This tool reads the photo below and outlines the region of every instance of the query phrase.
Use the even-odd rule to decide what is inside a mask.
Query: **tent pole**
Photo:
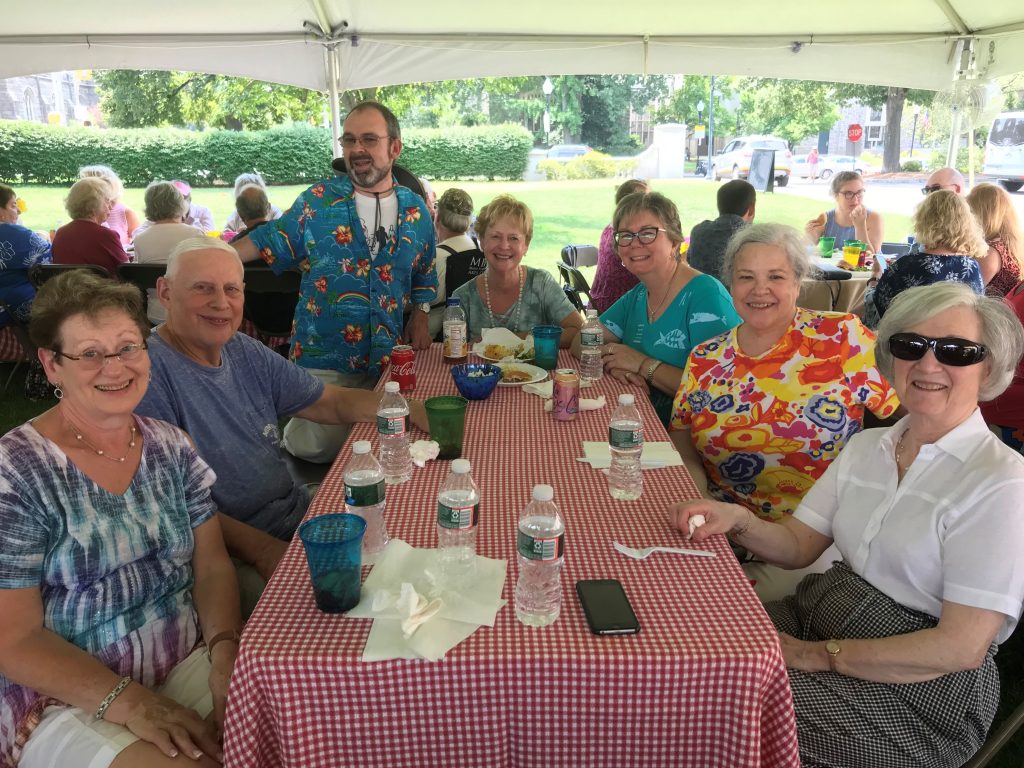
[[[338,87],[339,73],[337,44],[330,44],[325,46],[325,59],[331,118],[332,146],[332,152],[334,159],[342,155],[340,141],[341,132],[339,94]]]

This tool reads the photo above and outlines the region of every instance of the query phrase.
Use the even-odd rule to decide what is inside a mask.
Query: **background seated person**
[[[488,264],[485,271],[456,290],[452,297],[459,298],[467,319],[468,336],[478,340],[484,328],[506,328],[523,337],[531,333],[534,326],[540,324],[562,326],[560,347],[567,348],[582,326],[582,318],[569,301],[561,287],[548,271],[527,267],[521,263],[528,250],[533,233],[533,216],[528,206],[509,195],[499,195],[481,210],[476,222],[476,231]]]
[[[834,541],[843,557],[828,572],[805,577],[795,595],[765,606],[778,630],[793,695],[802,765],[873,766],[918,765],[940,768],[961,767],[982,745],[1000,699],[995,648],[1010,636],[1019,618],[1024,597],[1024,571],[1019,543],[1024,539],[1024,459],[1001,443],[987,428],[977,408],[977,400],[995,398],[1008,384],[1024,347],[1024,329],[1006,306],[953,282],[909,289],[897,298],[881,323],[876,353],[881,370],[892,381],[908,415],[891,428],[867,430],[855,436],[802,501],[794,515],[777,524],[764,521],[742,506],[705,500],[686,502],[669,509],[672,523],[686,532],[690,515],[703,514],[708,522],[692,534],[697,541],[722,532],[765,559],[791,569],[811,563]]]
[[[1021,281],[1021,258],[1024,254],[1024,243],[1015,207],[1009,193],[999,185],[988,183],[975,185],[965,198],[980,225],[988,247],[987,255],[979,261],[987,296],[1005,297]]]
[[[624,267],[617,254],[614,239],[614,227],[610,222],[601,233],[598,251],[598,261],[590,293],[592,304],[599,314],[605,311],[626,292],[637,284],[637,278]],[[646,181],[638,179],[629,179],[621,184],[616,190],[614,200],[616,208],[624,197],[635,192],[649,192],[650,188]]]
[[[982,414],[992,430],[1010,447],[1019,453],[1024,454],[1024,361],[1018,367],[1008,388],[996,398],[981,405]],[[1016,289],[1006,296],[1005,301],[1019,319],[1024,318],[1024,283],[1020,283]]]
[[[884,236],[884,224],[881,215],[865,208],[862,201],[866,190],[862,177],[856,171],[841,171],[834,176],[831,182],[830,190],[836,202],[835,208],[808,222],[805,231],[809,242],[817,246],[820,237],[835,237],[834,248],[842,248],[844,243],[855,240],[869,245],[874,253],[880,252]]]
[[[870,327],[876,327],[892,301],[899,293],[908,288],[944,281],[963,282],[978,293],[983,293],[983,284],[979,262],[989,251],[981,229],[964,199],[952,191],[941,190],[929,194],[913,213],[914,230],[920,249],[897,259],[883,272],[876,258],[865,295],[865,322]]]
[[[254,185],[266,191],[266,183],[260,173],[242,173],[234,180],[234,194],[236,201],[242,191],[246,186]],[[241,232],[246,226],[243,219],[236,209],[229,217],[223,230],[237,233]],[[271,211],[270,218],[273,220],[281,217],[284,211],[271,203]]]
[[[105,268],[112,276],[116,276],[118,266],[128,261],[128,257],[117,234],[112,230],[102,226],[115,202],[110,185],[101,178],[90,177],[79,180],[72,186],[65,201],[65,207],[72,221],[57,229],[53,237],[52,248],[53,264],[93,264]]]
[[[730,243],[725,256],[725,280],[742,323],[724,334],[697,345],[691,353],[674,403],[671,438],[705,497],[740,504],[765,520],[777,521],[791,515],[809,489],[836,458],[848,440],[862,428],[865,409],[885,419],[899,406],[894,390],[878,370],[874,353],[875,336],[855,316],[797,308],[796,302],[811,265],[799,232],[781,224],[758,224],[739,231]],[[789,594],[801,577],[755,562],[744,567],[763,601]],[[829,568],[831,558],[811,566],[819,572]]]
[[[216,238],[200,237],[181,243],[173,252],[156,291],[167,312],[166,322],[149,338],[153,380],[137,412],[173,423],[189,432],[201,456],[218,473],[211,492],[220,512],[225,541],[231,554],[250,568],[239,568],[244,606],[250,611],[310,503],[305,489],[295,484],[280,453],[279,420],[293,414],[324,424],[346,424],[357,421],[374,421],[381,394],[367,390],[342,388],[324,383],[255,340],[237,331],[242,319],[244,274],[235,249]],[[427,432],[423,403],[410,399],[411,421]]]
[[[623,198],[613,216],[617,253],[625,268],[640,281],[599,317],[604,328],[603,361],[606,372],[624,382],[649,385],[652,404],[664,424],[668,424],[673,396],[678,389],[686,360],[693,346],[734,326],[739,320],[728,294],[719,281],[697,271],[680,259],[679,248],[683,240],[677,208],[671,200],[657,192],[637,192]],[[580,346],[578,338],[572,345],[572,353],[579,358]]]
[[[182,763],[210,768],[221,763],[218,739],[241,626],[236,579],[224,546],[210,489],[215,477],[182,430],[157,420],[132,415],[150,380],[146,341],[149,330],[138,289],[76,270],[50,279],[40,290],[33,306],[30,333],[49,380],[58,388],[58,405],[0,438],[0,523],[5,543],[0,549],[0,754],[5,764],[31,768],[46,766],[171,766],[170,757],[183,751]]]
[[[211,209],[207,207],[193,202],[192,197],[192,188],[188,183],[180,180],[176,180],[172,182],[183,196],[188,206],[183,222],[201,230],[204,234],[214,230],[213,215]]]
[[[108,166],[102,165],[93,165],[79,168],[80,178],[99,178],[108,182],[113,193],[114,203],[103,225],[118,234],[122,247],[126,249],[133,239],[135,231],[140,225],[139,217],[134,211],[126,206],[123,201],[124,189],[123,184],[114,170]]]
[[[719,216],[715,221],[706,220],[692,228],[686,257],[689,265],[695,269],[725,282],[722,271],[726,247],[731,237],[744,226],[752,222],[755,216],[756,198],[756,189],[744,179],[734,179],[720,186],[717,193],[717,205]]]
[[[245,186],[237,192],[235,200],[236,215],[242,225],[230,242],[234,242],[273,218],[273,210],[264,188],[253,184]]]
[[[438,278],[437,299],[432,303],[428,320],[428,328],[432,338],[439,338],[442,328],[443,315],[447,299],[459,287],[486,269],[486,259],[474,240],[467,234],[474,210],[472,198],[464,190],[457,188],[448,188],[437,201],[435,228],[438,241],[435,260],[435,268]],[[450,273],[455,280],[448,280],[449,258],[456,268]]]

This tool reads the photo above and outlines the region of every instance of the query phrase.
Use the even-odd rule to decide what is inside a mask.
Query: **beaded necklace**
[[[99,456],[118,463],[124,463],[136,445],[136,429],[133,422],[130,426],[130,439],[128,449],[125,455],[119,458],[108,455],[102,450],[95,447],[92,443],[87,440],[77,426],[68,419],[66,415],[61,414],[65,421],[72,430],[78,442],[85,445]]]
[[[519,277],[519,286],[517,298],[514,305],[516,310],[510,330],[517,333],[518,324],[521,308],[521,301],[523,289],[525,282],[525,272],[520,265],[517,269],[517,273]],[[490,323],[490,327],[496,327],[496,321],[492,309],[487,270],[484,270],[483,276],[485,291],[486,307],[488,312]],[[511,307],[506,313],[511,310]]]

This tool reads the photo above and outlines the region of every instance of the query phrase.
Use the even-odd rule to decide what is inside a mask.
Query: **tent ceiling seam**
[[[961,35],[971,34],[972,32],[948,0],[934,0],[934,2],[960,34]]]

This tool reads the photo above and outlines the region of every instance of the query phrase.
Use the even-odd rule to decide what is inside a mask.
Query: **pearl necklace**
[[[133,422],[130,426],[130,439],[127,453],[120,458],[107,455],[103,450],[95,447],[92,443],[87,440],[77,427],[64,415],[65,421],[75,434],[76,440],[89,448],[99,456],[118,463],[124,463],[136,445],[136,429]]]
[[[650,307],[650,294],[648,291],[648,305],[647,309],[648,313],[648,322],[653,322],[655,317],[665,304],[668,299],[672,289],[672,284],[679,268],[680,261],[677,261],[675,267],[667,285],[663,298],[656,308],[652,311]]]
[[[518,324],[521,308],[521,302],[522,294],[525,282],[525,273],[520,265],[517,269],[517,273],[519,277],[519,287],[515,305],[516,310],[510,331],[517,332]],[[496,327],[496,323],[492,308],[487,270],[484,270],[483,277],[485,290],[486,308],[487,308],[491,327]],[[506,312],[510,311],[511,307]]]

